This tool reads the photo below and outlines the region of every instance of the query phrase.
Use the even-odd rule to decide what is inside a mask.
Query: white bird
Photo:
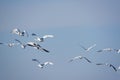
[[[85,57],[81,56],[77,56],[73,58],[68,61],[71,62],[77,59],[85,59],[87,62],[92,63],[90,60]]]
[[[53,38],[55,36],[51,35],[45,35],[42,37],[38,37],[36,34],[32,34],[32,35],[37,36],[34,40],[40,42],[44,42],[44,39],[49,38]]]
[[[21,48],[25,49],[27,45],[22,43],[20,40],[16,39],[14,40],[17,41],[19,44],[20,42]]]
[[[52,62],[48,62],[40,63],[40,61],[36,59],[32,59],[32,61],[36,61],[38,63],[38,67],[42,68],[47,65],[50,64],[48,65],[53,65],[53,63]]]
[[[117,71],[116,67],[111,64],[105,63],[96,63],[96,65],[103,65],[107,66],[112,67],[114,71]]]
[[[101,52],[106,51],[110,52],[114,50],[111,48],[104,48],[106,49],[99,50],[96,52]]]
[[[0,43],[2,45],[7,45],[8,47],[12,47],[19,44],[20,43]]]
[[[12,30],[11,33],[15,34],[20,35],[21,31],[18,29],[16,28]]]
[[[33,47],[36,49],[47,52],[47,53],[51,52],[49,51],[44,48],[43,48],[38,44],[34,42],[27,42],[27,44],[25,45]]]
[[[95,44],[93,44],[93,45],[87,48],[83,47],[85,46],[80,45],[81,49],[82,47],[87,53],[89,51],[97,45]]]
[[[11,33],[16,34],[20,36],[25,36],[26,34],[27,38],[29,36],[27,32],[28,31],[22,30],[24,31],[19,31],[21,30],[16,28],[12,30]]]

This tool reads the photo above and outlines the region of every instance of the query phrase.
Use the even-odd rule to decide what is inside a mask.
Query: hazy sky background
[[[100,49],[107,48],[107,47],[119,49],[120,47],[119,43],[120,39],[119,37],[120,31],[120,1],[118,0],[61,0],[35,0],[0,0],[0,37],[1,35],[0,42],[6,43],[14,42],[14,39],[18,39],[24,42],[30,41],[34,41],[34,37],[30,36],[31,37],[21,37],[10,33],[11,29],[18,28],[22,30],[27,30],[29,34],[34,33],[38,34],[42,36],[46,34],[52,34],[56,37],[50,39],[46,39],[45,43],[39,43],[46,49],[50,50],[50,54],[43,52],[37,50],[30,47],[28,47],[25,49],[21,49],[20,46],[12,47],[4,46],[0,45],[0,64],[1,62],[0,69],[0,79],[3,80],[120,80],[120,71],[115,72],[110,68],[106,66],[97,66],[93,64],[90,64],[83,60],[77,60],[71,63],[68,63],[68,60],[78,55],[85,56],[93,62],[97,62],[110,63],[117,67],[120,65],[120,55],[114,52],[106,53],[97,53],[96,51]],[[36,62],[32,62],[32,58],[36,58],[43,62],[47,61],[51,61],[55,64],[52,66],[47,66],[43,69],[39,69]],[[86,48],[94,44],[98,45],[88,53],[84,53],[86,52],[81,48],[80,48],[79,44],[84,45]]]

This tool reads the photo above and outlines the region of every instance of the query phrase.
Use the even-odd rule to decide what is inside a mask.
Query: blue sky
[[[25,49],[21,49],[19,46],[11,48],[4,46],[0,45],[0,64],[1,62],[0,71],[0,79],[3,80],[34,80],[32,79],[38,80],[42,79],[47,80],[81,80],[79,79],[86,80],[120,80],[120,72],[115,72],[110,68],[102,66],[97,66],[93,64],[88,63],[83,60],[77,60],[71,63],[66,62],[73,57],[80,55],[85,56],[94,62],[107,62],[112,64],[117,67],[120,65],[119,60],[120,62],[120,55],[114,52],[108,53],[96,53],[96,50],[109,47],[119,49],[120,47],[119,43],[120,39],[119,37],[120,31],[120,4],[120,0],[90,0],[92,1],[86,0],[66,0],[58,1],[54,0],[50,1],[46,0],[35,0],[37,1],[29,0],[10,0],[12,1],[6,0],[0,0],[0,42],[6,42],[4,43],[14,42],[14,39],[18,39],[24,42],[30,41],[34,41],[33,37],[22,37],[9,33],[14,28],[18,28],[22,30],[27,30],[29,34],[33,33],[33,32],[38,34],[42,36],[46,34],[53,34],[55,37],[51,39],[47,39],[44,43],[39,43],[46,49],[50,50],[50,54],[38,51],[29,47]],[[42,70],[38,68],[36,63],[32,62],[32,58],[36,58],[43,62],[47,61],[51,61],[55,64],[52,66],[48,66],[43,69]],[[80,48],[79,44],[84,45],[86,48],[94,44],[98,45],[88,53],[84,53],[86,52],[81,48]]]

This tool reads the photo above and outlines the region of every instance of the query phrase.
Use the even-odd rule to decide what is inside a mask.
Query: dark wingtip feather
[[[33,36],[37,36],[38,35],[34,33],[30,34]]]
[[[51,52],[45,49],[42,49],[46,52],[48,53]]]

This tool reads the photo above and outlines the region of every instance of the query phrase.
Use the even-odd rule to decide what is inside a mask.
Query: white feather
[[[45,62],[44,65],[49,65],[47,64],[53,65],[53,63],[51,62]]]
[[[55,36],[51,35],[45,35],[43,36],[44,40],[46,38],[53,38]]]

